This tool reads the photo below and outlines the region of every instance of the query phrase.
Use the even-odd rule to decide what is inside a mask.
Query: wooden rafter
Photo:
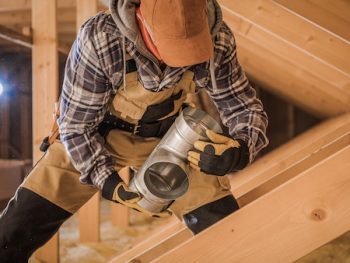
[[[324,154],[329,154],[335,150],[331,147],[327,148],[330,143],[343,136],[350,130],[350,114],[346,114],[339,117],[328,120],[314,127],[293,139],[277,149],[267,154],[245,169],[230,177],[230,181],[235,195],[240,197],[241,205],[245,205],[283,183],[291,179],[291,176],[296,175],[300,169],[300,165],[305,166],[304,162],[308,160],[316,161],[314,158],[323,158]],[[322,149],[329,149],[319,155],[315,155]]]
[[[265,262],[292,262],[309,253],[317,248],[350,230],[350,222],[348,218],[350,214],[350,180],[349,176],[350,164],[350,132],[345,137],[345,143],[341,144],[336,152],[317,163],[312,167],[302,172],[295,178],[282,185],[278,188],[216,224],[207,230],[151,262],[175,263],[186,257],[186,262]],[[201,250],[197,253],[193,252]]]
[[[327,156],[332,154],[338,149],[339,145],[347,144],[346,140],[338,140],[349,132],[350,128],[350,114],[348,114],[325,122],[308,131],[287,143],[287,144],[266,155],[244,170],[236,174],[231,177],[231,185],[233,194],[237,197],[241,206],[244,206],[281,185],[299,174],[304,169],[311,166]],[[189,238],[189,231],[183,227],[181,230],[165,231],[156,234],[139,245],[115,258],[109,263],[118,263],[125,262],[132,259],[141,262],[150,262],[142,259],[153,259],[169,250],[169,246],[167,244],[171,243],[175,246],[181,244],[184,236]],[[145,251],[140,252],[141,248]]]
[[[248,1],[230,0],[219,0],[221,6],[230,11],[234,15],[238,17],[243,17],[253,24],[272,34],[277,36],[289,44],[297,48],[306,53],[316,57],[321,61],[328,64],[341,71],[345,74],[350,75],[350,66],[349,62],[350,54],[350,42],[314,24],[304,18],[293,13],[270,0],[252,0]]]
[[[222,7],[225,20],[235,33],[238,49],[238,56],[249,76],[265,88],[278,95],[285,98],[309,112],[320,117],[328,117],[335,116],[350,111],[350,79],[349,74],[345,73],[329,63],[325,63],[322,59],[311,53],[307,52],[290,41],[286,41],[279,33],[271,29],[251,21],[251,17],[246,18],[249,14],[239,14],[235,8],[241,4],[234,5],[229,1],[220,0],[223,5]],[[298,34],[299,27],[292,32]],[[305,19],[304,24],[312,24]],[[259,12],[259,5],[255,9]],[[261,1],[262,4],[267,1]]]
[[[349,1],[345,0],[304,0],[273,0],[287,8],[292,10],[306,18],[312,21],[334,33],[350,41],[350,33],[349,29],[350,19],[350,6]]]

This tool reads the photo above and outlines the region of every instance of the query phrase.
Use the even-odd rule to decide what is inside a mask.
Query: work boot
[[[232,195],[229,195],[210,203],[208,203],[184,215],[184,221],[188,228],[195,234],[197,234],[227,216],[239,209],[238,203]]]
[[[0,263],[27,263],[32,253],[47,242],[57,231],[64,221],[68,219],[71,215],[71,214],[33,192],[25,188],[20,187],[13,198],[9,202],[7,206],[0,216]]]

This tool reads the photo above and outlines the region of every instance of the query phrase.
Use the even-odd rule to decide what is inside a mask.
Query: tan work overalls
[[[33,191],[48,200],[70,213],[74,213],[98,191],[94,186],[86,185],[82,185],[79,181],[79,173],[74,167],[61,142],[57,139],[49,148],[43,157],[37,164],[22,184],[23,187]],[[171,96],[183,90],[182,95],[178,100],[174,102],[174,110],[167,116],[171,116],[178,113],[181,109],[182,103],[186,100],[186,95],[194,91],[193,73],[190,71],[186,71],[181,79],[175,87],[164,90],[160,92],[153,92],[146,90],[138,80],[136,71],[126,75],[126,88],[120,88],[114,98],[110,107],[110,111],[115,115],[131,123],[137,123],[142,117],[148,106],[158,104]],[[224,177],[209,176],[195,170],[191,170],[189,177],[189,188],[188,192],[173,203],[169,209],[180,219],[185,214],[203,205],[231,194],[229,181],[226,176]],[[106,139],[106,147],[115,159],[116,167],[117,171],[126,166],[140,167],[160,140],[161,139],[153,137],[147,138],[141,137],[125,131],[115,129],[110,131]]]

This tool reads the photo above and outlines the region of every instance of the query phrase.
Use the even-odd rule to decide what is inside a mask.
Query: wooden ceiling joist
[[[292,178],[300,174],[303,170],[308,169],[328,156],[333,154],[342,146],[349,144],[349,138],[344,136],[350,132],[350,113],[325,122],[306,132],[289,142],[285,145],[266,155],[244,170],[231,176],[231,182],[232,192],[238,199],[240,206],[244,206],[283,184]],[[121,263],[130,260],[135,260],[135,262],[148,262],[165,252],[170,250],[169,243],[174,247],[182,243],[185,238],[190,239],[189,231],[185,228],[179,229],[169,225],[169,230],[171,226],[175,230],[161,232],[156,234],[151,238],[128,251],[113,259],[110,263]],[[145,251],[140,252],[141,248]]]
[[[350,230],[350,222],[348,218],[350,214],[350,181],[349,177],[350,163],[350,133],[347,133],[347,143],[340,146],[336,152],[303,172],[295,178],[291,180],[216,224],[212,227],[158,258],[152,261],[165,263],[180,262],[185,258],[187,263],[196,262],[275,262],[292,262],[309,253],[317,248]]]
[[[275,26],[269,25],[266,21],[268,18],[259,18],[257,22],[252,22],[254,11],[257,13],[263,13],[267,17],[269,14],[258,10],[266,10],[265,3],[271,3],[268,1],[250,1],[254,3],[259,2],[262,6],[258,5],[253,11],[242,12],[238,6],[242,4],[233,5],[231,1],[221,0],[221,2],[225,20],[235,33],[238,47],[238,55],[243,66],[249,75],[256,81],[262,84],[265,88],[278,95],[283,97],[311,113],[320,117],[328,117],[335,116],[350,111],[350,75],[329,62],[325,61],[309,50],[305,50],[298,43],[300,37],[298,32],[303,25],[298,28],[291,27],[288,23],[283,26],[287,27],[294,28],[292,35],[289,39],[285,40],[285,33],[281,33],[282,29],[275,29]],[[299,20],[307,25],[312,23],[306,20]],[[276,8],[286,10],[276,4]],[[276,14],[281,11],[277,9]],[[272,25],[274,21],[270,21]]]

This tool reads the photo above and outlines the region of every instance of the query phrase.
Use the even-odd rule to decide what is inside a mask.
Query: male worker
[[[223,136],[208,130],[207,134],[211,142],[195,142],[194,149],[187,154],[191,168],[188,192],[169,207],[170,211],[183,221],[193,233],[197,233],[238,209],[237,203],[230,191],[229,181],[225,175],[244,168],[267,143],[265,134],[267,118],[237,59],[235,40],[229,28],[222,20],[221,10],[216,0],[111,0],[109,12],[99,13],[83,25],[68,57],[60,105],[59,129],[61,138],[51,145],[20,187],[0,218],[0,262],[26,262],[32,253],[55,233],[61,225],[100,189],[104,198],[120,203],[146,213],[136,202],[140,197],[138,193],[131,191],[118,175],[119,169],[126,166],[139,167],[169,128],[180,111],[187,94],[203,89],[210,95],[220,114],[223,124],[228,127],[229,135]],[[164,213],[150,214],[161,217]]]

